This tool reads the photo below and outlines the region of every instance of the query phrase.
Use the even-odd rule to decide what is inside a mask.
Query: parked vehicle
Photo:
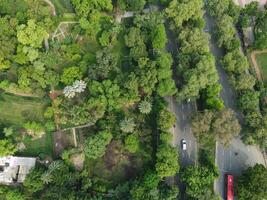
[[[182,139],[181,142],[181,146],[182,150],[186,150],[187,148],[187,144],[185,139]]]

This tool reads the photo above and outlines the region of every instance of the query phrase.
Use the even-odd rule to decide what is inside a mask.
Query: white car
[[[181,143],[182,150],[186,150],[187,148],[186,140],[184,138],[183,140],[182,138]]]

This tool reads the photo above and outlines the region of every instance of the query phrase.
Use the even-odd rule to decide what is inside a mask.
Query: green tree
[[[93,159],[95,159],[101,157],[105,154],[106,147],[110,142],[112,138],[112,134],[110,132],[106,131],[101,131],[94,135],[87,138],[85,142],[84,152],[87,157]]]
[[[243,171],[241,176],[237,179],[238,193],[237,191],[238,197],[238,199],[243,200],[257,199],[258,200],[266,198],[267,194],[267,170],[264,166],[260,164],[256,164],[254,167],[250,167],[244,171]]]
[[[76,80],[80,80],[82,77],[82,73],[78,67],[68,67],[63,70],[63,73],[61,77],[61,81],[66,85],[70,85],[71,84]]]
[[[33,136],[35,138],[39,138],[45,133],[42,124],[39,123],[34,121],[28,121],[30,122],[26,122],[23,126],[27,131],[29,135]]]
[[[241,129],[241,127],[238,121],[234,112],[235,111],[233,111],[229,109],[224,109],[215,116],[215,119],[213,119],[212,126],[212,130],[213,132],[216,136],[218,141],[222,142],[224,145],[228,145],[232,139],[240,133]]]
[[[250,90],[249,90],[242,92],[238,100],[239,107],[243,110],[246,111],[258,111],[259,109],[259,92],[254,91]]]
[[[152,107],[151,103],[145,100],[143,100],[143,101],[139,103],[138,107],[140,112],[144,114],[149,114],[151,111]]]
[[[151,34],[152,46],[155,49],[164,49],[167,42],[167,38],[164,25],[162,24],[159,25],[153,30]]]
[[[45,29],[41,26],[37,24],[36,24],[35,20],[32,20],[32,19],[27,22],[27,25],[20,25],[18,29],[17,35],[18,41],[24,45],[28,45],[32,47],[38,48],[41,47],[43,40],[49,36]]]
[[[20,190],[16,189],[11,189],[7,191],[6,196],[6,200],[26,200],[26,197]]]
[[[169,129],[175,124],[176,120],[175,114],[166,109],[162,109],[164,110],[161,110],[158,116],[157,122],[159,127],[159,129],[163,130],[167,130]]]
[[[138,151],[140,147],[139,145],[140,145],[139,139],[137,134],[133,133],[133,134],[128,135],[125,140],[125,147],[130,153],[134,153]]]
[[[13,155],[17,150],[16,146],[9,140],[7,139],[1,139],[0,142],[0,155],[1,157]]]
[[[239,49],[228,53],[223,57],[222,62],[221,62],[224,69],[228,72],[237,73],[241,73],[248,69],[249,65],[247,60],[245,56],[241,53]]]
[[[126,0],[126,3],[129,10],[134,11],[138,11],[143,9],[145,4],[146,4],[146,0]]]
[[[171,19],[172,24],[172,28],[179,27],[185,22],[189,21],[192,18],[196,18],[200,16],[202,16],[202,12],[203,2],[198,0],[193,0],[185,2],[177,1],[178,0],[174,0],[170,2],[168,8],[165,9],[165,11],[167,15],[168,18]]]
[[[204,193],[208,190],[206,189],[213,184],[215,178],[218,177],[218,171],[217,169],[211,170],[210,169],[203,166],[189,166],[185,168],[181,174],[181,179],[186,185],[186,193],[191,197],[196,198],[201,195],[206,194]]]
[[[44,184],[41,178],[44,172],[44,170],[40,168],[36,167],[35,168],[31,170],[29,174],[27,175],[25,181],[24,179],[23,185],[26,189],[28,192],[33,193],[37,192],[44,189]]]
[[[168,145],[163,145],[163,144],[159,146],[159,147],[156,154],[156,162],[155,167],[158,175],[161,179],[165,177],[173,176],[177,173],[179,172],[180,167],[178,162],[179,158],[178,157],[178,153],[177,149],[173,148]]]
[[[192,121],[192,131],[199,143],[202,148],[205,148],[211,146],[208,144],[214,144],[215,140],[214,134],[213,134],[211,129],[212,123],[212,119],[213,121],[215,113],[209,110],[205,110],[201,113],[197,113],[197,115],[193,116]]]
[[[255,77],[249,74],[243,73],[242,74],[235,76],[230,76],[230,81],[233,86],[236,90],[244,90],[253,89],[254,86],[256,82],[256,79],[254,78]]]
[[[133,132],[136,125],[133,118],[127,118],[123,119],[120,123],[120,127],[121,131],[127,133],[131,133]]]
[[[219,27],[216,31],[216,36],[219,47],[223,47],[227,49],[231,49],[233,40],[235,37],[236,31],[233,25],[234,23],[233,18],[227,15],[223,16],[225,17],[219,18],[218,17],[217,23],[217,27]]]
[[[255,47],[259,49],[263,49],[267,47],[267,13],[260,15],[257,16],[255,25],[254,29],[255,35]]]

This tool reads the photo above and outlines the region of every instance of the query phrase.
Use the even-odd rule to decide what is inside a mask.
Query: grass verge
[[[262,77],[264,82],[267,83],[267,53],[261,53],[256,55],[256,59],[261,71]]]

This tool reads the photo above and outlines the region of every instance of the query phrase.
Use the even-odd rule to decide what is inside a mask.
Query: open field
[[[260,53],[262,54],[257,54],[256,56],[256,60],[261,72],[261,75],[264,82],[267,83],[267,53]]]
[[[33,98],[17,96],[3,93],[4,94],[0,94],[0,122],[10,124],[16,126],[20,126],[24,123],[29,120],[36,121],[43,121],[43,113],[46,106],[48,102],[43,100],[44,99],[37,98]]]
[[[32,139],[29,137],[25,137],[25,140],[24,138],[23,142],[26,147],[27,148],[20,153],[24,156],[37,156],[41,154],[44,154],[53,157],[52,135],[51,134],[53,133],[46,133],[40,138],[36,139]]]

